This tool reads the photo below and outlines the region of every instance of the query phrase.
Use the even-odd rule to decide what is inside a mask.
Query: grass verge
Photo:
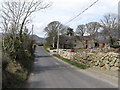
[[[75,62],[68,59],[64,58],[57,54],[52,55],[68,63],[81,69],[85,69],[89,68],[89,66],[80,64],[80,63]]]
[[[43,46],[46,52],[47,51],[49,54],[50,52],[48,49],[49,47],[45,45]]]

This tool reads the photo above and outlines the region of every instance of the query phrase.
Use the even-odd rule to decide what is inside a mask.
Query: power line
[[[66,23],[64,24],[66,24],[72,21],[76,18],[82,14],[90,8],[100,0],[98,0],[93,3],[88,7],[80,13],[71,19]]]

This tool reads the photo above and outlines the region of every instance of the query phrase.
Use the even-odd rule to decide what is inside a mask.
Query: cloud
[[[45,11],[35,14],[38,15],[35,20],[39,21],[38,22],[43,22],[47,24],[46,25],[42,27],[45,27],[48,23],[50,23],[52,21],[59,21],[64,24],[65,23],[69,20],[75,16],[79,13],[81,12],[95,1],[96,0],[52,0],[50,1],[54,3],[53,4],[50,8],[45,10]],[[118,4],[118,0],[99,0],[94,6],[90,8],[84,13],[80,16],[71,22],[67,24],[69,26],[75,29],[79,24],[83,24],[87,23],[91,21],[100,21],[105,14],[110,13],[117,13]],[[44,28],[41,28],[41,29],[42,30]],[[39,16],[39,20],[38,19]]]
[[[64,24],[72,18],[81,12],[85,9],[95,1],[97,0],[45,0],[46,3],[53,2],[53,5],[49,8],[46,9],[39,12],[34,13],[34,15],[30,18],[32,19],[32,23],[30,24],[34,24],[34,33],[40,36],[44,37],[44,34],[43,30],[47,24],[53,21],[59,21]],[[71,22],[67,24],[69,26],[75,29],[78,26],[76,25],[85,24],[92,21],[100,21],[100,19],[102,19],[105,14],[110,13],[117,13],[118,11],[118,4],[119,0],[99,0],[95,5],[90,8],[85,12],[81,15]]]

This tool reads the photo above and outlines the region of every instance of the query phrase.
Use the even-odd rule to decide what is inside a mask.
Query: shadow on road
[[[64,68],[57,65],[53,65],[49,66],[51,65],[47,66],[49,65],[45,66],[41,66],[37,65],[34,67],[33,73],[36,74],[38,74],[42,72],[44,72],[48,71],[46,72],[51,71],[55,71],[61,69],[59,70],[63,69],[64,69]]]
[[[35,88],[44,87],[46,85],[42,80],[40,83],[39,79],[37,82],[37,80],[33,81],[35,80],[31,81],[28,81],[25,85],[26,90],[32,90],[34,86]]]
[[[48,58],[53,56],[47,55],[35,55],[35,58]]]

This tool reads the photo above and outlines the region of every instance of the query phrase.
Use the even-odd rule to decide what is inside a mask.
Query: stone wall
[[[73,55],[74,57],[76,53],[74,53],[67,51],[59,51],[59,55],[65,58],[69,59],[73,59]]]
[[[112,52],[102,53],[104,52],[94,53],[78,52],[75,53],[61,50],[59,51],[59,55],[65,58],[69,59],[73,61],[75,61],[82,64],[89,66],[93,67],[92,66],[100,67],[102,69],[112,70],[115,71],[119,69],[120,67],[120,54]]]

